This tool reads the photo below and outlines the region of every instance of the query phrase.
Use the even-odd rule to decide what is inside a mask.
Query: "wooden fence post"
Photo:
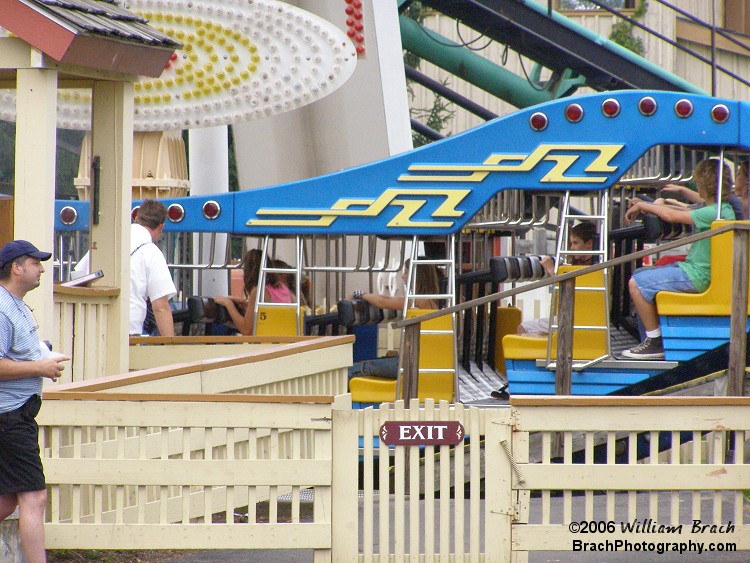
[[[727,375],[727,396],[742,396],[744,387],[746,348],[746,331],[748,300],[748,231],[737,229],[733,231],[733,280],[730,317],[730,338],[729,361]]]
[[[560,282],[557,328],[557,349],[555,395],[570,395],[572,382],[572,357],[575,290],[575,279],[571,278]]]
[[[402,377],[401,396],[400,398],[406,402],[418,396],[419,343],[420,337],[421,323],[415,323],[406,327],[404,333],[404,339],[402,363],[403,370]]]

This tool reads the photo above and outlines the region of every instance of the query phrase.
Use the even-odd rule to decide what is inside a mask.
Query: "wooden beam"
[[[530,406],[550,407],[565,406],[584,406],[589,407],[594,406],[611,407],[650,406],[717,406],[721,405],[736,406],[750,406],[750,397],[697,397],[687,396],[665,397],[634,397],[618,396],[614,397],[586,396],[566,397],[521,395],[519,396],[511,396],[510,403],[513,407]]]
[[[707,48],[711,48],[711,29],[683,19],[679,18],[676,21],[676,37],[678,41],[686,41],[698,44]],[[750,57],[750,49],[745,49],[722,36],[717,34],[716,37],[716,45],[717,49],[746,57]],[[750,42],[746,36],[737,34],[736,39],[740,42],[750,46]],[[729,31],[725,29],[723,31],[728,34],[735,35]]]
[[[51,252],[54,247],[54,219],[56,144],[57,71],[41,68],[26,68],[17,70],[15,177],[14,224],[14,238],[29,240],[41,250]],[[53,279],[51,262],[45,262],[46,274],[42,276],[40,288],[26,295],[26,302],[35,311],[40,327],[39,332],[41,339],[50,339],[53,333]]]
[[[575,288],[575,279],[568,279],[560,282],[559,289],[557,324],[557,347],[555,395],[570,395],[572,387],[572,359]]]
[[[402,360],[403,371],[401,375],[401,399],[407,401],[418,396],[419,360],[419,344],[421,323],[417,323],[406,327],[403,337],[404,339]]]
[[[732,293],[730,315],[730,338],[729,361],[727,375],[727,396],[742,396],[744,387],[747,337],[748,281],[748,231],[734,231],[733,240],[733,252]]]
[[[91,248],[90,261],[91,271],[103,269],[107,285],[120,288],[121,293],[109,311],[107,319],[108,340],[111,344],[108,351],[106,373],[98,375],[110,375],[128,372],[128,351],[130,280],[130,265],[129,261],[133,139],[133,84],[124,82],[99,81],[95,83],[92,93],[92,147],[91,156],[99,156],[100,162],[99,218],[92,217],[90,239]]]

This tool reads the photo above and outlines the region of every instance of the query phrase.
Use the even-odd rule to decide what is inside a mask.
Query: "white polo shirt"
[[[163,254],[157,245],[152,242],[150,232],[144,227],[133,222],[131,226],[130,257],[130,287],[129,334],[141,334],[147,308],[146,302],[147,298],[153,301],[165,296],[169,298],[177,294],[176,289]],[[89,273],[89,253],[86,253],[76,265],[74,271]]]
[[[131,226],[130,287],[130,311],[129,334],[141,334],[147,308],[146,301],[148,297],[152,302],[163,297],[172,298],[177,292],[165,258],[158,246],[152,242],[150,233],[144,226],[134,223]]]

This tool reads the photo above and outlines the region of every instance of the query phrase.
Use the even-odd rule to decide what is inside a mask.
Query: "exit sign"
[[[422,421],[416,422],[404,422],[390,421],[384,423],[380,429],[380,439],[387,445],[412,445],[416,446],[429,445],[456,445],[462,442],[464,435],[464,427],[457,421],[431,422]]]

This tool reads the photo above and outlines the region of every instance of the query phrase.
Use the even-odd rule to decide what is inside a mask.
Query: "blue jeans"
[[[646,301],[652,304],[655,302],[656,294],[660,291],[668,291],[690,293],[698,293],[685,272],[676,263],[663,266],[649,266],[636,269],[633,273],[632,276],[640,292]]]
[[[383,357],[356,362],[349,369],[348,378],[359,377],[379,377],[396,380],[398,376],[399,357]]]

